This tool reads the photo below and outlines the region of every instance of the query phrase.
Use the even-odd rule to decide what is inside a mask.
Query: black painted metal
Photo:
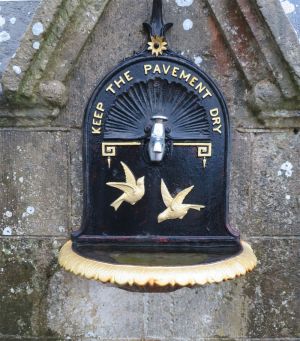
[[[153,0],[153,5],[152,14],[151,18],[150,23],[143,23],[144,27],[148,32],[150,36],[156,36],[154,35],[160,36],[164,36],[168,29],[170,29],[173,25],[173,23],[170,23],[164,24],[162,12],[162,0]]]
[[[80,252],[80,246],[101,244],[105,248],[132,250],[136,249],[151,250],[193,251],[197,249],[213,252],[236,252],[240,247],[238,231],[230,227],[227,220],[228,202],[227,184],[228,180],[228,161],[230,132],[227,107],[221,92],[209,76],[187,59],[169,50],[159,57],[152,56],[150,51],[144,51],[124,61],[106,76],[96,88],[87,106],[83,125],[84,141],[83,147],[84,163],[84,183],[85,187],[83,217],[81,229],[72,235],[74,247]],[[194,189],[186,198],[185,203],[206,205],[201,211],[190,210],[183,219],[169,220],[159,223],[156,216],[166,208],[162,200],[160,186],[163,178],[172,195],[194,184]],[[124,174],[120,161],[126,162],[137,178],[145,176],[145,196],[134,205],[123,203],[116,212],[110,205],[122,192],[105,184],[110,181],[125,181]],[[154,163],[150,161],[147,151],[152,116],[158,114],[168,117],[167,128],[166,154],[162,162]],[[161,13],[161,0],[154,0],[151,24],[146,26],[150,34],[162,35],[170,25],[164,25]],[[203,158],[197,158],[197,146],[175,146],[178,142],[193,143],[210,142],[212,146],[212,156],[206,158],[206,168],[203,167]],[[103,143],[139,141],[139,146],[116,146],[116,156],[110,157],[111,167],[107,157],[101,154]],[[92,134],[93,123],[99,122],[97,107],[98,102],[103,102],[104,111],[101,124],[101,134]],[[108,86],[118,80],[129,70],[130,80],[113,87],[115,94],[107,90]],[[222,133],[213,130],[217,125],[209,111],[218,107],[218,116],[222,125]],[[204,96],[205,91],[198,91],[205,86],[212,95]],[[183,69],[184,75],[191,74],[190,78],[180,78]],[[146,75],[144,65],[151,69]],[[200,82],[202,87],[195,89]]]

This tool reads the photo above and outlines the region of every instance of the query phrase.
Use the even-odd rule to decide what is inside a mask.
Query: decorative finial
[[[148,42],[149,47],[148,48],[151,52],[157,56],[162,54],[167,48],[167,43],[165,38],[165,34],[167,30],[171,28],[174,25],[171,23],[164,24],[162,12],[162,0],[153,0],[153,4],[152,13],[150,24],[148,23],[143,23],[144,27],[148,32],[150,36],[151,41]]]

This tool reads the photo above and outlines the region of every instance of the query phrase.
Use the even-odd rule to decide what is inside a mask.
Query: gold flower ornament
[[[162,52],[167,50],[167,42],[166,42],[164,37],[162,37],[155,35],[156,36],[151,36],[151,41],[147,43],[149,44],[148,51],[149,49],[152,53],[152,55],[156,55],[156,57],[163,54],[164,53]]]

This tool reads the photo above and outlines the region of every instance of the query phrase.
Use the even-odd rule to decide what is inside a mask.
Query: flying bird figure
[[[185,189],[180,192],[173,198],[169,192],[163,179],[161,179],[161,192],[164,203],[166,206],[168,208],[158,215],[158,224],[166,220],[173,219],[183,219],[186,214],[187,214],[189,209],[194,209],[199,211],[206,206],[201,205],[187,204],[183,204],[183,201],[188,194],[190,193],[194,186],[191,186]]]
[[[135,177],[129,168],[125,163],[121,162],[125,174],[126,182],[110,182],[106,183],[107,185],[118,189],[124,192],[123,194],[110,205],[117,211],[120,206],[124,201],[129,203],[133,205],[137,202],[143,197],[145,193],[144,180],[144,176],[136,180]]]

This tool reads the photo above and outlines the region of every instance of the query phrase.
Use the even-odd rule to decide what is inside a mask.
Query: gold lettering
[[[209,94],[210,97],[212,97],[212,95],[210,91],[206,88],[206,92],[203,96],[202,98],[206,98]]]
[[[148,73],[152,68],[153,67],[149,64],[145,64],[144,67],[144,72],[146,76]]]
[[[172,74],[172,76],[177,78],[177,71],[180,69],[177,67],[173,67]]]
[[[198,79],[197,77],[192,77],[192,78],[189,83],[190,86],[194,87],[196,85],[194,83],[199,80]]]
[[[199,94],[200,94],[206,89],[205,85],[204,87],[202,82],[200,82],[195,88],[195,90],[198,90],[199,88]]]
[[[106,91],[110,91],[114,94],[115,94],[115,90],[113,88],[113,84],[110,84],[106,89]]]
[[[210,110],[210,114],[213,118],[214,117],[219,115],[219,111],[218,108],[214,108]]]
[[[92,126],[92,134],[100,134],[101,132],[101,128],[100,127],[98,128],[94,128],[96,127]]]
[[[169,64],[166,68],[165,64],[163,64],[163,68],[164,74],[168,74],[170,67],[170,66]]]
[[[212,117],[213,127],[214,125],[213,130],[214,132],[218,132],[219,134],[223,133],[221,131],[222,124],[221,126],[221,118],[219,116],[219,110],[218,108],[214,108],[210,110],[210,116]],[[219,126],[214,126],[217,125]]]
[[[104,110],[103,103],[101,102],[99,102],[96,107],[96,109],[102,112],[104,112]]]
[[[182,79],[182,78],[185,79],[186,82],[188,82],[191,75],[192,74],[186,74],[184,69],[183,71],[182,69],[182,71],[179,78]]]
[[[213,130],[214,131],[216,131],[221,134],[221,128],[222,126],[221,123],[218,127],[214,127]]]
[[[130,74],[130,71],[126,71],[124,74],[125,77],[128,82],[132,80],[133,80],[133,78]]]
[[[213,122],[213,125],[220,124],[221,122],[221,121],[220,117],[214,117],[212,118]]]
[[[96,110],[94,111],[92,123],[92,134],[101,134],[102,119],[104,115],[104,106],[103,102],[98,102],[96,106]],[[112,89],[113,91],[112,84],[108,87]]]
[[[159,72],[157,73],[161,73],[161,72],[160,68],[158,64],[156,64],[154,69],[153,72],[154,73]]]
[[[220,124],[221,122],[221,121],[220,117],[212,117],[213,125]]]
[[[97,126],[101,126],[102,122],[102,120],[98,119],[100,120],[96,120],[94,117],[92,124]]]
[[[119,78],[119,81],[115,80],[114,82],[117,87],[120,88],[122,83],[124,86],[125,82],[125,81],[121,75]]]
[[[93,116],[95,117],[93,118],[97,118],[102,119],[103,115],[103,113],[99,113],[96,111],[95,111]]]

